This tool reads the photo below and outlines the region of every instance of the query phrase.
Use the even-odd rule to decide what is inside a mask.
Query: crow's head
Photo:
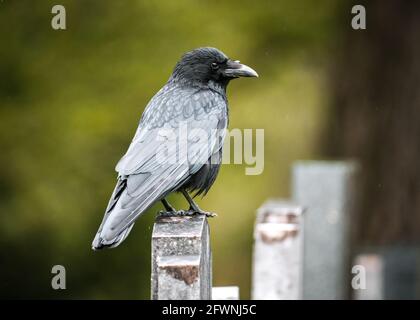
[[[232,79],[240,77],[258,77],[258,74],[251,68],[237,61],[231,60],[222,52],[215,48],[205,47],[203,48],[198,48],[184,54],[180,61],[176,65],[172,75],[172,79],[182,79],[188,81],[194,81],[202,83],[207,83],[211,80],[225,85]]]

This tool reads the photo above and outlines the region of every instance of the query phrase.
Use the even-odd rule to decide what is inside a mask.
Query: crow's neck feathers
[[[204,90],[211,90],[220,94],[225,98],[226,98],[226,93],[227,83],[222,83],[211,80],[206,81],[202,81],[195,79],[192,80],[181,77],[177,77],[173,75],[169,79],[168,83],[169,85],[173,85],[181,87],[191,87],[198,88]]]

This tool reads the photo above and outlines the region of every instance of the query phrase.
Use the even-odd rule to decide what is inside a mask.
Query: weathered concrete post
[[[349,298],[350,290],[350,276],[351,272],[350,263],[350,217],[354,204],[354,180],[358,165],[352,162],[303,161],[294,165],[293,172],[293,200],[303,205],[307,210],[305,214],[304,249],[303,294],[303,299],[344,299]]]
[[[302,230],[303,224],[303,207],[291,203],[279,200],[269,200],[262,205],[258,211],[254,234],[253,278],[252,285],[252,299],[271,299],[288,300],[301,298],[302,247],[303,241],[303,234]]]
[[[380,300],[384,299],[384,271],[383,258],[381,254],[369,253],[365,253],[363,254],[358,254],[354,260],[354,264],[353,268],[357,268],[351,272],[355,274],[360,266],[362,268],[361,272],[364,279],[362,279],[364,287],[361,287],[357,285],[353,285],[353,298],[357,300]],[[355,279],[355,275],[353,275],[352,283]]]
[[[212,299],[215,300],[239,300],[239,287],[235,286],[225,286],[221,287],[213,287],[212,292]]]
[[[356,257],[354,262],[355,266],[363,268],[365,289],[354,288],[353,297],[359,300],[397,300],[401,299],[406,300],[420,299],[420,284],[418,280],[420,277],[420,248],[415,245],[386,245],[366,248],[359,254]]]
[[[174,299],[186,300],[211,299],[212,278],[211,271],[211,255],[209,229],[206,216],[168,217],[158,216],[155,222],[152,235],[152,273],[151,294],[153,300],[176,300]]]

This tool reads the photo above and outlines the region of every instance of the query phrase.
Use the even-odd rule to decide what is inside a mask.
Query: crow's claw
[[[214,217],[218,216],[217,215],[216,213],[208,212],[200,210],[188,209],[190,210],[167,211],[163,210],[159,211],[158,215],[162,217],[180,217],[189,216],[200,215],[204,215],[209,218]]]
[[[201,209],[199,210],[189,209],[187,212],[191,213],[188,215],[204,215],[209,218],[214,217],[218,216],[217,215],[216,213],[209,212],[201,210]]]
[[[159,216],[166,217],[178,217],[187,216],[191,216],[195,213],[188,211],[183,210],[171,211],[166,211],[163,210],[159,211]]]

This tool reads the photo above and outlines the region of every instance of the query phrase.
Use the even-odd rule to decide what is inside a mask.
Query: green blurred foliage
[[[115,165],[128,147],[146,103],[168,78],[175,63],[183,52],[199,46],[213,46],[255,68],[261,78],[235,80],[228,89],[230,105],[230,128],[265,128],[265,171],[259,176],[245,176],[245,165],[225,165],[211,192],[198,203],[207,210],[217,212],[219,217],[211,220],[211,228],[215,285],[240,285],[242,298],[249,298],[251,272],[252,232],[256,209],[266,198],[274,196],[288,196],[290,163],[299,158],[317,157],[318,139],[326,118],[325,69],[336,34],[334,27],[338,0],[260,1],[200,1],[196,0],[164,1],[51,1],[3,0],[0,4],[0,249],[0,296],[8,298],[149,298],[150,282],[150,239],[156,206],[139,219],[129,238],[117,249],[93,252],[90,245],[101,219],[116,178]],[[64,5],[67,12],[67,31],[54,31],[51,27],[51,7],[58,3]],[[67,290],[55,291],[51,289],[51,267],[60,263],[67,268]],[[170,198],[179,208],[186,205],[178,194]]]

